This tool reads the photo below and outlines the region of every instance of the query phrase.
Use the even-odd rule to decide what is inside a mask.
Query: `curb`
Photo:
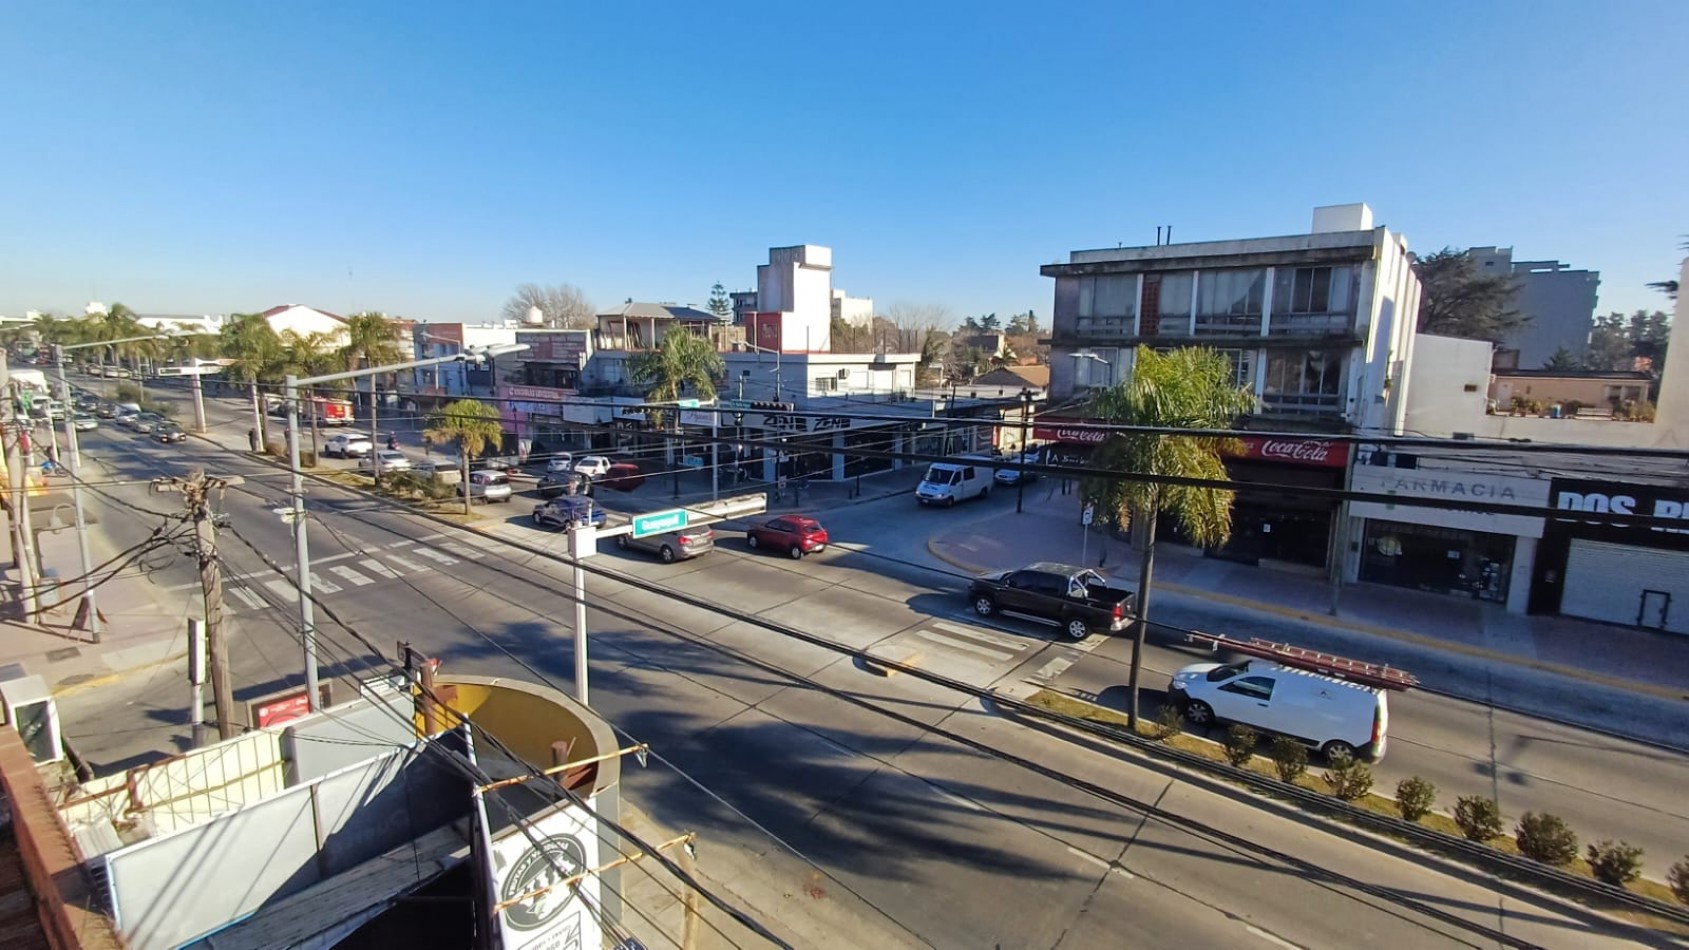
[[[1656,698],[1680,702],[1689,701],[1689,693],[1654,684],[1643,683],[1546,661],[1534,660],[1454,641],[1447,641],[1398,628],[1342,620],[1328,615],[1314,614],[1282,605],[1230,595],[1170,582],[1158,582],[1154,588],[1338,630],[1389,639],[1430,650],[1461,655],[1488,662],[1556,675],[1624,691],[1643,693]],[[937,539],[928,539],[926,546],[929,554],[948,565],[974,574],[983,573],[992,569],[975,565],[942,551]]]

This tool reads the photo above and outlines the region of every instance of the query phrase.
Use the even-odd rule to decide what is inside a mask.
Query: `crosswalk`
[[[990,681],[1010,672],[1027,667],[1021,675],[1031,681],[1048,681],[1057,676],[1081,657],[1101,644],[1105,638],[1098,635],[1079,643],[1051,637],[1046,631],[1024,634],[996,627],[934,617],[873,645],[868,651],[870,656],[970,679]],[[1041,661],[1041,665],[1034,671],[1030,665]]]
[[[316,596],[324,597],[431,572],[446,572],[467,560],[480,560],[487,552],[458,541],[444,540],[442,535],[433,535],[419,540],[404,540],[384,545],[364,544],[353,538],[342,536],[343,542],[354,550],[312,560],[311,589]],[[238,574],[225,578],[225,610],[236,613],[260,611],[296,600],[297,592],[290,569],[286,574],[268,569]]]

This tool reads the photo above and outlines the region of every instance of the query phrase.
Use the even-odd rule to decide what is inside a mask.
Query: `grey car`
[[[630,534],[619,534],[616,539],[618,546],[624,549],[635,549],[655,554],[665,563],[692,558],[714,550],[714,531],[706,526],[695,526],[668,533],[635,538]]]

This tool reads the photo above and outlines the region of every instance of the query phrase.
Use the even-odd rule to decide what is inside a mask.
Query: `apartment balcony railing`
[[[1260,315],[1236,315],[1226,314],[1224,315],[1197,315],[1194,319],[1194,336],[1258,336],[1260,331]]]
[[[1275,314],[1270,318],[1268,330],[1270,336],[1346,336],[1354,334],[1354,314]]]
[[[1260,396],[1263,413],[1282,415],[1315,416],[1329,416],[1342,414],[1341,396],[1334,394],[1303,394],[1269,393]]]
[[[1078,317],[1074,327],[1074,334],[1079,337],[1094,338],[1114,338],[1130,336],[1135,333],[1135,319],[1131,317]]]

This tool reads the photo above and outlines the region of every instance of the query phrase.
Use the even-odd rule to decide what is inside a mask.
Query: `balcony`
[[[1261,319],[1258,314],[1252,315],[1214,314],[1210,315],[1197,315],[1194,319],[1194,335],[1198,337],[1226,337],[1259,336]]]
[[[1135,332],[1135,318],[1128,316],[1116,317],[1077,317],[1074,327],[1074,336],[1086,339],[1116,339],[1132,336]]]
[[[1268,336],[1279,337],[1293,336],[1302,337],[1355,337],[1354,315],[1345,313],[1325,314],[1275,314],[1269,319]]]
[[[1341,396],[1334,394],[1267,393],[1260,397],[1263,415],[1331,418],[1342,414],[1342,403]]]

